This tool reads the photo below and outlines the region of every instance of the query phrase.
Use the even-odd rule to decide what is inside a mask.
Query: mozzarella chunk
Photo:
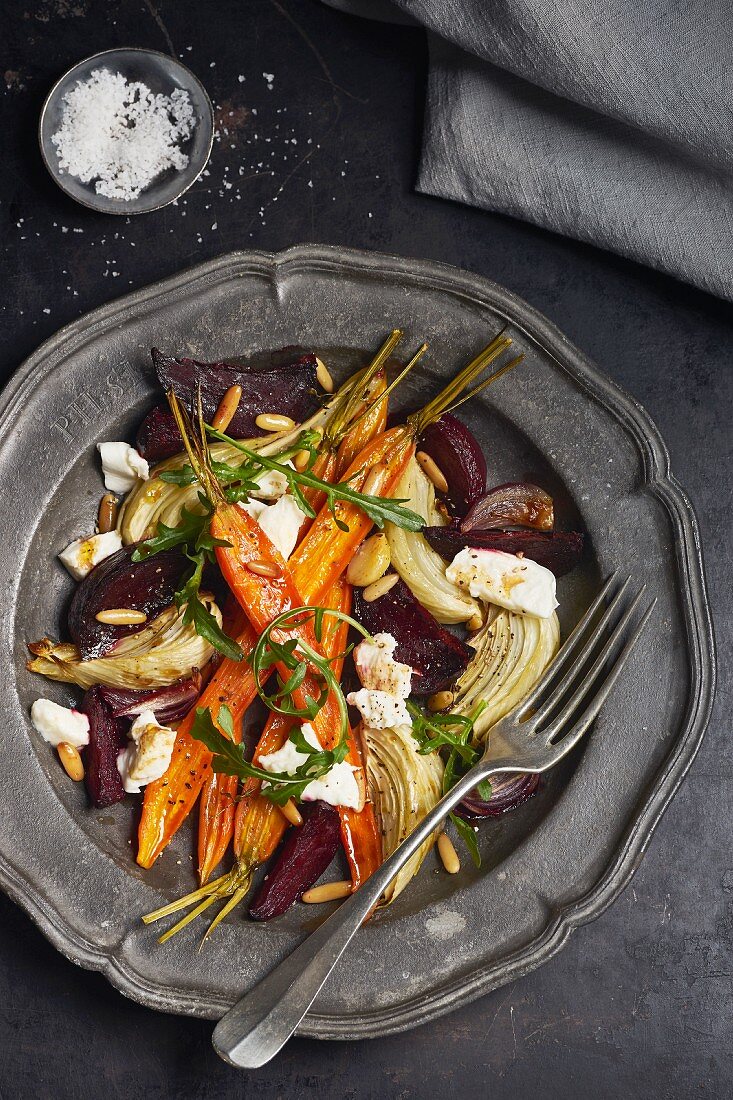
[[[555,577],[551,571],[529,559],[500,551],[466,548],[456,556],[446,570],[447,579],[461,588],[468,590],[471,596],[521,614],[528,614],[543,618],[549,618],[557,606]]]
[[[363,687],[372,691],[384,692],[405,700],[410,695],[411,685],[412,669],[409,665],[395,661],[394,654],[398,642],[390,633],[379,633],[374,636],[373,641],[363,640],[354,648],[354,660],[359,679]]]
[[[140,479],[147,480],[149,476],[149,466],[146,460],[131,446],[125,442],[106,442],[97,444],[101,458],[105,487],[111,492],[122,494],[126,493],[134,487]]]
[[[301,796],[302,801],[323,801],[335,806],[343,806],[359,810],[362,804],[361,795],[354,773],[355,769],[345,761],[334,765],[324,776],[314,780],[306,786]],[[293,775],[298,767],[308,761],[308,755],[298,750],[289,738],[281,748],[271,753],[260,756],[258,763],[260,767],[271,773]],[[301,727],[304,738],[317,751],[322,748],[315,732],[310,724],[304,723]]]
[[[301,526],[307,517],[291,495],[283,495],[271,506],[255,500],[239,505],[257,521],[262,529],[286,561],[294,550]]]
[[[80,581],[101,561],[118,551],[122,546],[122,541],[117,530],[98,534],[85,539],[78,539],[74,541],[59,555],[59,559],[75,580]]]
[[[350,692],[347,697],[347,701],[358,709],[366,727],[380,730],[399,725],[406,725],[411,726],[412,722],[406,707],[404,698],[395,696],[384,691],[363,688],[356,692]]]
[[[117,756],[117,767],[122,779],[124,790],[128,793],[140,793],[142,787],[159,778],[165,773],[170,762],[176,738],[176,734],[174,730],[159,724],[152,710],[145,710],[138,715],[130,729],[130,744]]]
[[[66,708],[48,699],[38,698],[31,707],[31,720],[35,728],[45,741],[54,746],[64,742],[79,748],[89,744],[89,719],[86,715],[74,709]]]
[[[279,498],[288,491],[288,482],[286,476],[278,470],[264,470],[254,478],[259,488],[250,492],[252,497],[266,500]],[[284,460],[281,465],[293,468],[291,460]]]

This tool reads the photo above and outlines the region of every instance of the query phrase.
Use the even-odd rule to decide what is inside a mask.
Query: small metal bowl
[[[132,48],[104,51],[81,61],[62,76],[51,90],[44,104],[39,121],[39,143],[44,162],[54,180],[65,193],[83,205],[100,212],[122,215],[146,213],[164,207],[182,195],[200,175],[208,161],[213,143],[214,123],[212,104],[204,87],[189,69],[173,58],[152,50]],[[167,169],[135,198],[128,201],[110,198],[96,192],[94,182],[84,183],[59,167],[59,158],[51,138],[60,128],[65,94],[78,82],[87,80],[93,71],[102,68],[121,74],[129,81],[142,81],[154,92],[169,95],[177,88],[187,91],[193,110],[195,122],[191,137],[181,144],[181,150],[189,156],[188,165],[183,170]]]

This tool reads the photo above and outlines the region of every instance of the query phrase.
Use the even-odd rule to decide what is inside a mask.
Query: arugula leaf
[[[166,550],[179,546],[196,546],[197,542],[208,533],[210,518],[213,512],[213,507],[201,492],[198,497],[205,510],[203,514],[192,512],[185,508],[181,509],[179,524],[175,527],[170,527],[159,521],[156,535],[140,544],[133,553],[132,560],[137,562]]]
[[[263,782],[262,794],[281,806],[291,798],[299,799],[305,789],[312,781],[325,775],[333,765],[346,755],[346,745],[341,756],[338,750],[319,750],[307,742],[300,728],[293,730],[290,738],[298,750],[307,755],[307,760],[292,773],[273,773],[259,767],[246,760],[243,746],[235,743],[218,729],[213,720],[209,708],[197,707],[191,730],[191,736],[202,742],[213,754],[212,767],[215,772],[238,777],[243,780],[253,778]],[[220,726],[229,732],[227,725],[231,723],[231,713],[228,707],[222,706],[219,710],[217,720]]]
[[[465,821],[454,813],[450,813],[450,818],[454,825],[459,835],[468,849],[470,855],[476,867],[480,869],[481,863],[481,859],[476,836],[474,829]]]
[[[216,439],[228,443],[244,454],[254,463],[263,468],[281,472],[286,478],[289,488],[299,504],[304,503],[302,487],[317,489],[325,494],[327,505],[334,515],[335,520],[340,529],[348,530],[348,526],[335,514],[336,501],[350,502],[361,508],[380,530],[386,521],[406,530],[419,531],[426,523],[416,512],[404,507],[405,499],[393,499],[363,494],[354,489],[345,481],[335,485],[321,480],[308,469],[297,471],[281,462],[253,451],[244,444],[207,425],[207,431]],[[304,509],[311,515],[312,510]]]
[[[188,555],[194,564],[193,570],[174,596],[176,604],[179,608],[185,605],[183,624],[192,624],[197,634],[207,640],[226,657],[236,662],[243,660],[242,648],[224,632],[211,612],[201,599],[199,593],[205,562],[206,551],[201,551],[196,555]]]

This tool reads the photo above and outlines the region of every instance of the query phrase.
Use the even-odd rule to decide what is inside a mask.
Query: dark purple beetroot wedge
[[[151,409],[139,426],[136,438],[136,447],[140,454],[150,463],[156,463],[180,453],[182,446],[182,441],[172,413],[167,405],[159,405]]]
[[[256,921],[266,921],[284,914],[303,893],[313,885],[330,864],[337,852],[340,840],[340,821],[338,812],[324,801],[300,806],[304,819],[302,825],[289,830],[275,858],[273,866],[259,888],[248,913]]]
[[[130,722],[112,716],[104,703],[101,686],[96,685],[86,692],[80,709],[88,716],[90,725],[90,741],[84,752],[85,781],[90,801],[95,807],[102,808],[115,804],[126,796],[117,766],[118,753],[127,746],[126,728]]]
[[[190,678],[178,680],[168,686],[142,691],[111,687],[104,685],[100,687],[101,696],[106,707],[114,718],[128,717],[133,719],[146,710],[152,710],[160,724],[164,724],[182,720],[197,700],[201,690],[202,678],[197,670]]]
[[[440,419],[426,428],[420,437],[419,448],[430,455],[443,473],[448,484],[448,491],[444,499],[452,514],[459,517],[465,516],[470,508],[485,492],[487,468],[483,452],[473,433],[460,420],[446,412]]]
[[[418,695],[431,695],[453,682],[466,667],[473,653],[469,647],[438,623],[418,601],[404,581],[400,580],[386,594],[371,602],[365,602],[360,589],[354,589],[353,615],[372,635],[383,632],[392,634],[397,639],[396,659],[413,667],[412,692]]]
[[[491,530],[463,532],[458,523],[443,527],[425,527],[422,532],[429,543],[445,560],[450,561],[464,548],[485,549],[523,555],[552,571],[556,577],[563,576],[577,566],[582,557],[584,536],[577,532],[537,532],[528,530],[514,531],[499,531]]]
[[[157,349],[152,349],[153,363],[163,391],[173,390],[186,405],[191,406],[200,387],[204,416],[211,421],[225,392],[234,384],[242,387],[242,398],[226,433],[240,439],[261,434],[254,420],[263,412],[286,414],[299,423],[311,416],[319,407],[316,356],[310,353],[278,358],[271,364],[256,368],[223,362],[205,363],[188,358],[167,357]],[[138,430],[138,445],[147,461],[157,462],[183,449],[182,441],[167,410],[162,406],[152,409]]]
[[[69,610],[68,625],[70,634],[85,660],[100,657],[110,652],[121,638],[141,630],[146,625],[118,626],[97,622],[96,615],[99,611],[120,608],[129,608],[145,612],[149,622],[173,603],[173,595],[188,564],[184,556],[176,549],[162,552],[137,563],[132,561],[134,545],[123,548],[98,564],[77,587]]]

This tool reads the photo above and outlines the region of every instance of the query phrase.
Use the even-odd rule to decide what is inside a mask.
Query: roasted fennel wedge
[[[557,652],[560,638],[559,623],[555,612],[548,618],[517,614],[497,607],[489,616],[485,625],[468,643],[475,649],[475,654],[465,671],[457,681],[451,713],[470,716],[482,702],[484,707],[475,721],[473,735],[475,741],[483,742],[492,726],[528,694]]]
[[[82,661],[76,646],[66,643],[56,643],[47,638],[28,646],[34,658],[27,663],[28,669],[54,680],[75,684],[84,689],[100,684],[116,688],[143,689],[166,686],[179,679],[190,677],[194,669],[202,669],[214,654],[214,647],[196,632],[193,624],[183,622],[185,608],[170,607],[141,630],[120,640],[110,654],[105,657]],[[221,627],[221,614],[212,597],[202,593],[201,599]]]
[[[387,858],[437,803],[442,795],[443,761],[437,754],[421,755],[409,725],[380,730],[364,729],[367,757],[367,768],[370,797],[373,802],[382,837],[383,859]],[[389,904],[404,890],[417,872],[436,839],[435,836],[423,844],[401,871],[384,894],[384,904]]]
[[[408,532],[388,523],[385,527],[394,567],[418,600],[441,624],[453,624],[464,622],[481,611],[479,602],[446,579],[446,564],[437,552],[430,547],[421,532]],[[446,520],[436,508],[434,487],[413,458],[410,462],[403,478],[395,490],[395,496],[406,501],[406,506],[422,516],[428,526],[443,526]]]

